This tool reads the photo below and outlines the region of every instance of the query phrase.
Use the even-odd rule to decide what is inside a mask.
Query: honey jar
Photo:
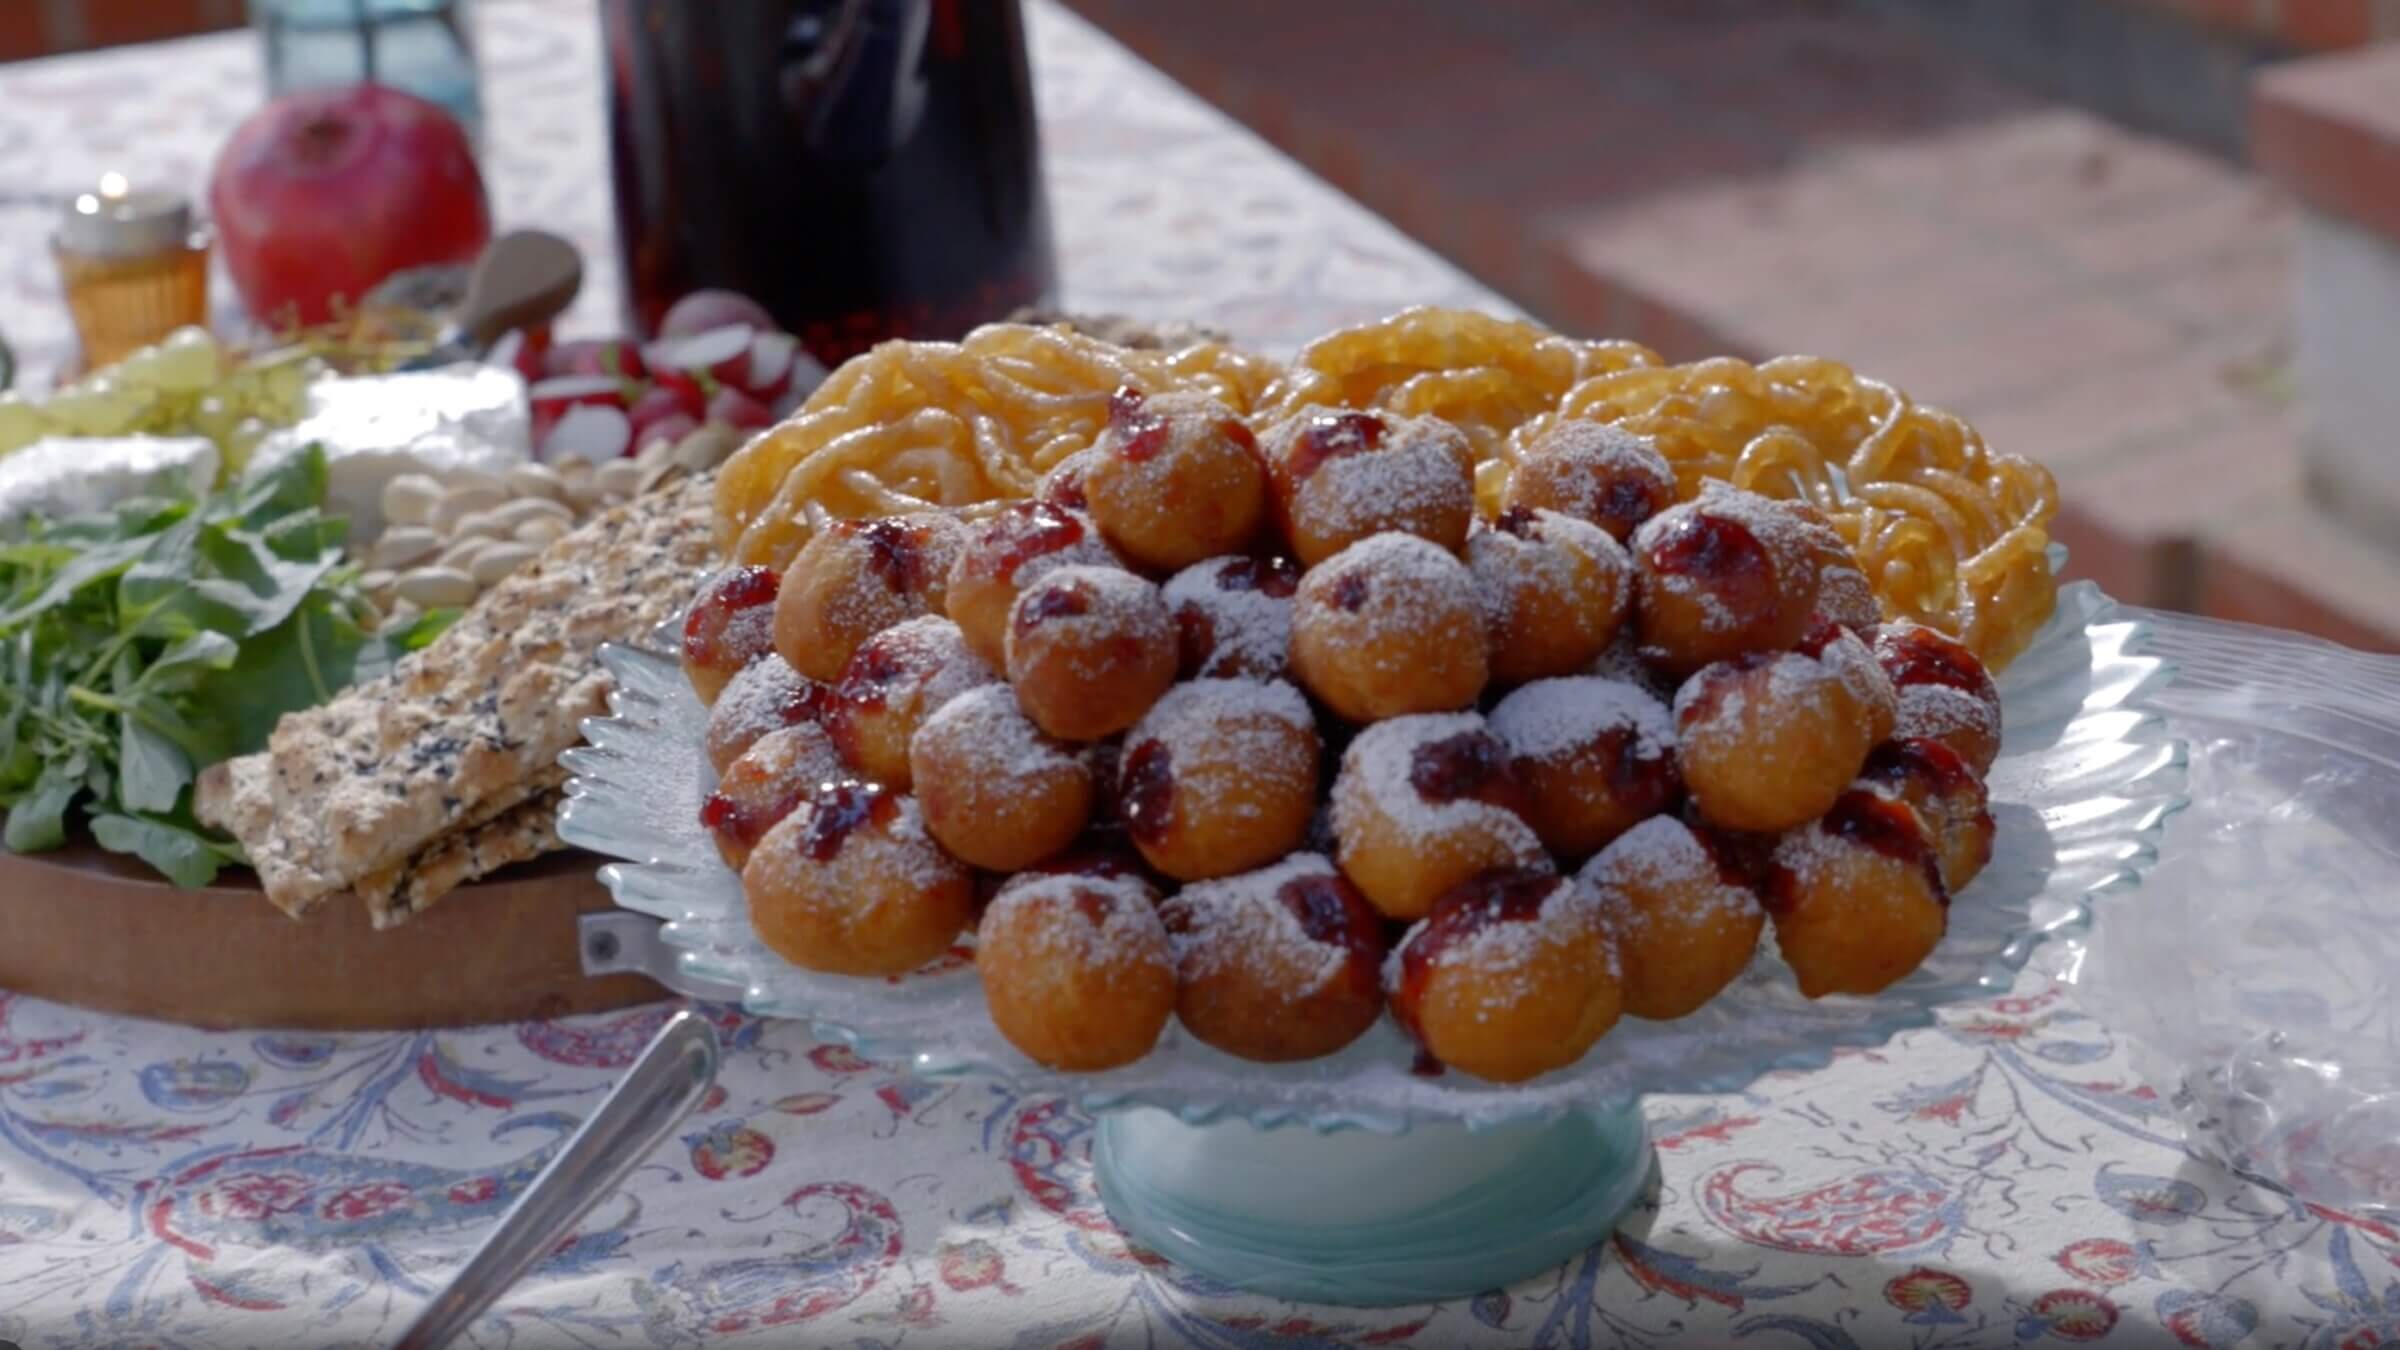
[[[53,238],[52,249],[82,348],[82,366],[87,370],[108,365],[184,326],[206,322],[210,242],[206,230],[194,225],[190,201],[171,192],[132,189],[120,175],[105,175],[98,191],[81,194],[71,202]]]

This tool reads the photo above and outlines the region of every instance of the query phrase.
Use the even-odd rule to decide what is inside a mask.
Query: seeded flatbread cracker
[[[384,930],[406,921],[458,887],[507,866],[563,848],[556,831],[556,816],[564,796],[560,786],[552,785],[475,828],[438,839],[402,863],[361,881],[355,888],[368,907],[374,927]]]
[[[697,477],[601,512],[486,593],[442,636],[382,678],[353,688],[324,706],[283,717],[263,754],[222,767],[221,790],[203,793],[203,819],[234,834],[249,853],[271,900],[291,914],[401,863],[525,792],[578,738],[581,719],[604,712],[607,678],[594,659],[603,641],[639,641],[680,610],[714,558],[711,478]]]

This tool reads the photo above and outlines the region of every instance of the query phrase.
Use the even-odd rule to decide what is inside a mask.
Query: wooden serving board
[[[295,920],[268,903],[249,872],[233,869],[208,889],[182,890],[164,882],[140,863],[80,841],[47,855],[0,854],[0,988],[85,1007],[211,1028],[403,1029],[479,1024],[611,1009],[666,997],[667,991],[643,975],[585,976],[580,967],[578,916],[614,907],[594,875],[602,860],[575,850],[516,866],[459,890],[397,929],[374,931],[363,903],[348,898],[328,901]]]

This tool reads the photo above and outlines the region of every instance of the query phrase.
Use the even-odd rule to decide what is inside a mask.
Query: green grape
[[[126,434],[141,420],[151,401],[137,389],[121,386],[103,373],[88,378],[55,394],[45,406],[49,417],[75,436],[112,436]]]
[[[214,338],[201,328],[186,326],[158,345],[142,348],[106,372],[119,383],[152,390],[181,393],[205,390],[220,379],[220,352]]]
[[[228,471],[237,471],[245,466],[258,445],[273,429],[267,423],[258,417],[246,417],[237,424],[218,442],[227,462]]]
[[[96,374],[126,388],[149,390],[161,388],[162,384],[158,377],[163,358],[160,349],[154,346],[146,346],[138,349]]]
[[[44,409],[14,392],[0,393],[0,454],[12,452],[53,433],[56,429]]]
[[[222,443],[245,414],[224,397],[223,390],[232,387],[229,383],[214,392],[199,397],[188,413],[188,425],[196,433]]]

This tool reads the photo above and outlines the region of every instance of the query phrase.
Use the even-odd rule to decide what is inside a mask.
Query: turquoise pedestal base
[[[1264,1130],[1240,1121],[1191,1126],[1160,1110],[1136,1109],[1106,1115],[1099,1125],[1094,1161],[1101,1195],[1111,1217],[1135,1241],[1202,1275],[1260,1295],[1357,1306],[1394,1305],[1465,1296],[1512,1283],[1561,1263],[1609,1233],[1650,1183],[1655,1154],[1639,1106],[1472,1132],[1459,1125],[1423,1125],[1392,1137],[1353,1130],[1324,1134],[1300,1126]]]

